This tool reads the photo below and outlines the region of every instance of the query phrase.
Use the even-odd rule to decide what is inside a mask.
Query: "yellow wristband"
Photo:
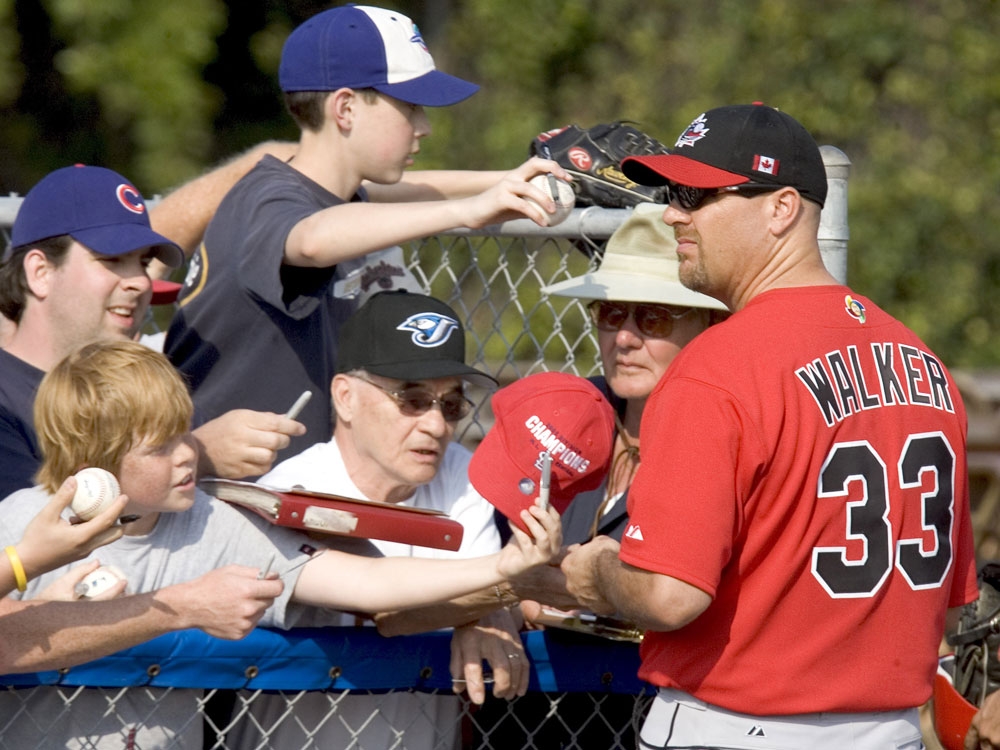
[[[5,551],[14,574],[16,584],[18,591],[23,592],[26,590],[27,580],[26,574],[22,563],[14,546],[6,546]]]

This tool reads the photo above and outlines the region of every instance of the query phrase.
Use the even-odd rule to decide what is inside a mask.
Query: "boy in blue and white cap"
[[[337,326],[358,305],[358,298],[336,298],[335,282],[357,272],[369,253],[456,227],[479,228],[497,222],[526,216],[544,226],[556,206],[527,180],[546,172],[569,178],[556,163],[534,157],[511,172],[448,171],[405,173],[431,129],[423,107],[453,105],[474,94],[478,86],[437,70],[417,27],[406,15],[379,8],[346,4],[320,13],[296,28],[285,42],[278,76],[287,106],[302,132],[295,155],[286,163],[266,157],[224,199],[191,266],[164,350],[191,382],[197,411],[207,418],[231,408],[236,401],[257,409],[291,405],[304,390],[313,390],[313,399],[299,417],[309,431],[279,456],[284,459],[327,437],[331,410],[329,384],[335,371]],[[399,251],[386,262],[373,262],[360,275],[362,292],[399,287],[406,269]]]

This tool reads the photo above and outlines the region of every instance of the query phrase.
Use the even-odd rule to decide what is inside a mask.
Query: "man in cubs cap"
[[[525,377],[497,391],[492,400],[495,424],[474,452],[468,475],[474,487],[510,520],[520,526],[519,512],[534,503],[539,494],[543,454],[547,452],[551,455],[550,503],[562,513],[576,494],[597,487],[604,479],[610,462],[614,437],[614,413],[610,404],[595,386],[585,379],[568,373],[544,372]]]
[[[672,184],[697,188],[719,188],[739,185],[786,186],[795,188],[803,197],[823,206],[827,195],[827,180],[823,160],[816,142],[800,123],[780,110],[759,103],[718,107],[699,115],[679,136],[670,154],[664,155],[627,157],[622,164],[623,174],[644,186]]]
[[[279,83],[283,91],[332,91],[344,87],[356,89],[370,88],[410,104],[425,106],[446,106],[460,102],[476,92],[479,86],[437,70],[419,30],[410,18],[398,12],[375,7],[350,4],[322,12],[312,17],[294,30],[284,45],[279,71]]]

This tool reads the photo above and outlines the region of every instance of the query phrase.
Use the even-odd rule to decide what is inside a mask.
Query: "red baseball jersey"
[[[714,600],[703,614],[678,631],[647,633],[642,645],[640,676],[656,685],[678,688],[722,708],[755,715],[881,711],[917,706],[929,699],[946,609],[975,599],[977,592],[966,467],[966,414],[955,382],[937,357],[905,326],[844,286],[777,289],[760,295],[725,322],[704,332],[680,353],[647,402],[641,428],[642,463],[629,494],[630,523],[622,541],[620,558],[630,565],[674,577],[708,592]]]

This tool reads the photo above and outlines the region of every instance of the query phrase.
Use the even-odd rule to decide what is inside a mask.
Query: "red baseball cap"
[[[473,454],[469,467],[469,478],[475,489],[517,526],[525,530],[519,518],[520,511],[531,506],[538,495],[541,476],[541,456],[547,450],[552,458],[549,500],[561,514],[578,493],[599,487],[609,471],[614,441],[614,413],[610,404],[597,388],[585,378],[563,372],[544,372],[525,377],[497,391],[491,399],[495,423]]]
[[[151,304],[158,305],[173,304],[177,299],[178,295],[182,288],[182,284],[168,280],[158,279],[152,280],[152,295]]]

